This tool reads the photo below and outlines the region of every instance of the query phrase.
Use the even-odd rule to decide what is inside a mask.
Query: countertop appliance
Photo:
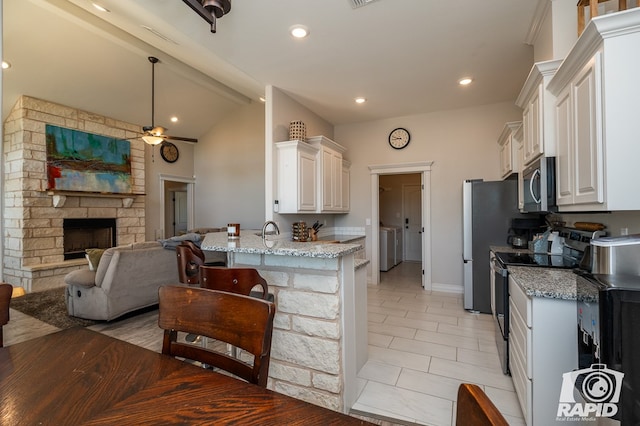
[[[616,392],[619,397],[617,404],[618,411],[609,424],[635,425],[640,423],[640,371],[638,357],[640,349],[640,335],[637,330],[640,326],[640,276],[625,274],[586,274],[577,276],[577,320],[578,332],[579,376],[585,376],[584,381],[576,380],[574,393],[587,403],[602,403],[615,402]],[[597,380],[597,387],[594,395],[590,387],[583,386],[591,376]],[[615,377],[624,374],[620,381]],[[596,365],[601,369],[593,369]]]
[[[592,258],[591,269],[594,274],[598,273],[605,274],[625,274],[640,275],[640,234],[601,238],[592,242]]]
[[[466,180],[463,184],[463,265],[464,287],[464,309],[485,313],[491,313],[491,290],[489,264],[489,245],[503,245],[513,217],[529,217],[519,212],[517,206],[517,180],[494,181],[472,180]]]
[[[587,252],[592,241],[606,234],[602,231],[583,231],[571,228],[562,228],[558,232],[564,239],[562,255],[553,255],[546,253],[532,253],[527,251],[505,252],[496,252],[491,261],[492,277],[494,288],[492,289],[493,299],[492,313],[497,324],[496,331],[496,342],[501,365],[504,373],[509,375],[509,303],[508,280],[508,266],[521,266],[554,268],[577,269],[583,264],[584,257]]]
[[[555,162],[555,157],[542,157],[531,165],[523,170],[523,179],[524,211],[529,212],[550,212],[557,211],[556,201]]]

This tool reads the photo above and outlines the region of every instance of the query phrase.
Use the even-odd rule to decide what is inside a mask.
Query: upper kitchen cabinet
[[[560,211],[593,211],[640,210],[640,198],[634,195],[636,191],[635,174],[640,156],[640,144],[636,142],[640,131],[640,121],[637,116],[637,101],[640,97],[640,82],[636,73],[640,66],[640,56],[635,53],[640,42],[640,8],[593,18],[549,83],[549,89],[556,97],[555,108],[557,151],[557,203]]]
[[[302,141],[295,140],[276,143],[277,179],[277,190],[279,205],[279,213],[314,213],[318,210],[317,199],[317,158],[319,149]]]
[[[554,114],[555,96],[546,88],[562,61],[560,60],[535,63],[516,101],[516,105],[523,109],[523,132],[524,166],[528,166],[536,159],[541,156],[555,156],[555,150],[555,118]]]
[[[519,173],[519,169],[518,148],[519,141],[514,139],[516,134],[522,125],[522,122],[510,122],[506,123],[498,140],[498,145],[500,160],[500,171],[502,179],[506,179],[514,173]]]
[[[342,162],[342,210],[347,213],[350,209],[350,171],[351,163],[347,160],[343,159]]]
[[[323,136],[315,136],[307,139],[310,145],[318,148],[318,157],[317,155],[318,166],[317,173],[319,186],[318,191],[318,201],[319,213],[338,213],[345,212],[343,197],[343,186],[342,182],[343,178],[343,154],[347,149],[333,141]]]

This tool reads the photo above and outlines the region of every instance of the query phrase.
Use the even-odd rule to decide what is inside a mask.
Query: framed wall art
[[[47,190],[123,194],[128,194],[132,192],[131,151],[130,141],[50,125],[46,125],[46,170],[48,183]]]

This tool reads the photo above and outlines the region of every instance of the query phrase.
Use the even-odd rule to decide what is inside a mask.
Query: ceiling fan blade
[[[193,138],[189,138],[176,136],[162,135],[165,139],[170,140],[183,141],[187,142],[196,143],[198,142],[198,139]]]

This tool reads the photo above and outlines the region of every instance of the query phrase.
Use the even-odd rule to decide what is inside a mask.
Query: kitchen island
[[[363,248],[360,244],[343,244],[316,242],[294,242],[279,236],[269,236],[264,240],[254,232],[243,231],[238,239],[229,239],[226,232],[208,233],[200,246],[205,251],[226,252],[228,267],[248,267],[257,269],[269,284],[269,291],[274,294],[277,308],[274,325],[268,388],[333,410],[347,413],[357,398],[356,374],[367,358],[366,274],[359,273],[366,262],[356,262],[354,254]]]

